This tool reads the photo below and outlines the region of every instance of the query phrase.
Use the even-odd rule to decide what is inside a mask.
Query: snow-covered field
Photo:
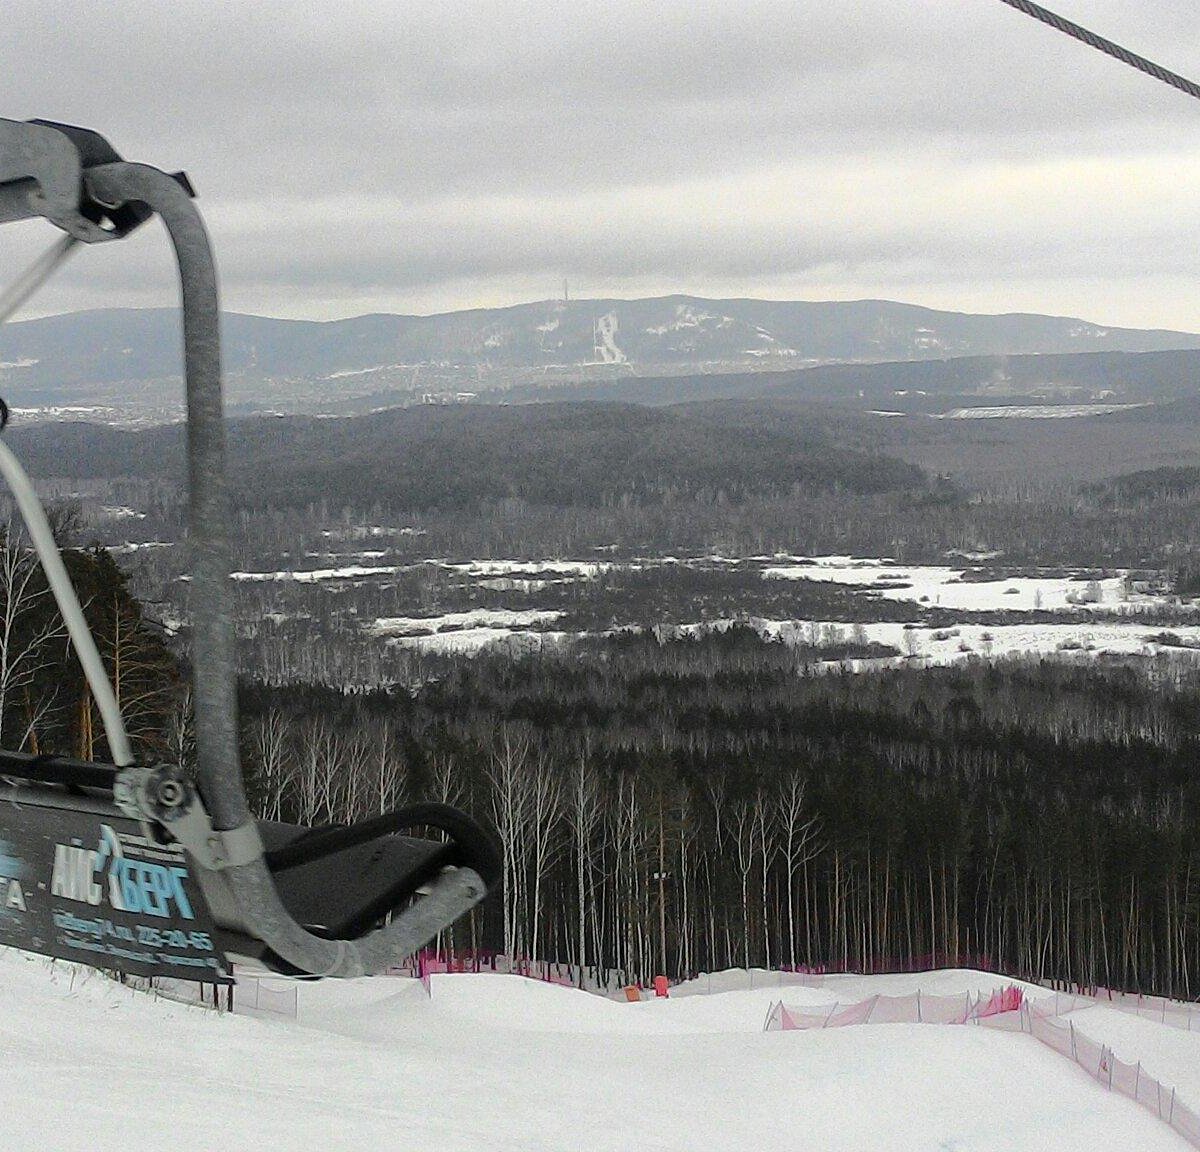
[[[0,954],[0,1039],[5,1055],[5,1101],[0,1113],[0,1148],[26,1149],[304,1150],[372,1149],[651,1152],[806,1150],[813,1152],[1179,1152],[1186,1144],[1150,1113],[1101,1087],[1072,1063],[1027,1036],[966,1026],[880,1025],[815,1032],[763,1033],[763,1018],[780,989],[767,987],[635,1004],[618,1003],[569,989],[503,976],[437,976],[429,999],[418,981],[392,978],[302,985],[297,1022],[222,1015],[146,996],[66,965],[11,952]],[[1200,1038],[1093,1008],[1076,1021],[1164,1080],[1195,1084]],[[786,990],[788,1000],[826,1003],[922,987],[943,993],[1003,985],[1000,977],[953,971],[909,977],[840,978],[829,987]]]
[[[641,557],[625,561],[553,559],[453,561],[435,558],[404,564],[380,563],[387,554],[376,549],[325,555],[344,561],[340,565],[309,569],[232,573],[235,581],[312,583],[382,581],[414,569],[435,568],[492,593],[512,592],[527,598],[558,584],[590,580],[618,570],[638,571],[675,566],[703,569],[738,569],[771,582],[814,581],[839,584],[874,601],[907,602],[946,612],[1005,613],[1008,622],[991,626],[964,623],[938,627],[872,621],[854,627],[825,621],[752,618],[748,621],[766,637],[797,643],[835,645],[849,640],[874,642],[895,648],[899,659],[942,664],[973,658],[1089,654],[1186,656],[1200,650],[1200,607],[1177,604],[1160,581],[1122,571],[1036,572],[1013,575],[970,559],[939,565],[904,565],[888,559],[843,556]],[[547,631],[564,613],[550,608],[526,607],[473,609],[421,617],[381,617],[363,624],[366,634],[425,652],[473,654],[500,642],[521,650],[570,638],[568,633]],[[1142,623],[1144,614],[1168,605],[1184,623],[1167,627]],[[676,633],[727,627],[729,620],[675,626]],[[1061,614],[1055,623],[1034,623],[1037,611]]]
[[[954,409],[937,418],[952,419],[1060,419],[1099,416],[1146,406],[1142,404],[1111,404],[1096,403],[1088,404],[985,406]]]
[[[1164,602],[1164,594],[1132,587],[1123,572],[1092,579],[1090,574],[1006,577],[985,572],[972,565],[902,565],[890,560],[840,556],[804,557],[727,557],[717,556],[640,558],[623,562],[561,559],[452,561],[431,559],[404,564],[373,564],[388,554],[379,550],[363,550],[349,553],[307,553],[308,558],[338,558],[348,562],[330,567],[233,572],[231,577],[237,582],[280,582],[317,583],[326,581],[383,579],[424,567],[437,568],[500,590],[511,587],[530,592],[550,581],[588,580],[617,569],[634,571],[667,567],[759,569],[764,579],[807,580],[840,583],[889,600],[918,602],[933,607],[971,611],[1059,611],[1087,607],[1127,611]]]
[[[918,602],[929,606],[968,611],[1059,611],[1090,606],[1112,610],[1124,605],[1128,608],[1162,602],[1162,596],[1129,591],[1122,574],[1094,580],[1086,578],[1026,576],[1006,578],[966,578],[970,568],[959,566],[898,565],[887,561],[832,556],[814,558],[802,563],[772,566],[764,569],[764,578],[826,581],[856,587],[886,599]]]
[[[428,636],[433,634],[465,629],[527,629],[531,626],[554,622],[563,612],[548,610],[500,610],[474,609],[466,612],[449,613],[430,617],[397,617],[377,618],[369,628],[374,635],[392,637]]]
[[[894,647],[902,655],[891,662],[921,660],[934,664],[949,664],[972,658],[1001,658],[1019,656],[1126,655],[1152,655],[1163,652],[1179,657],[1192,651],[1200,659],[1200,625],[1173,628],[1127,623],[1084,621],[1078,624],[956,625],[940,629],[896,623],[871,623],[855,626],[832,623],[750,620],[763,636],[791,642],[813,642],[829,645],[853,639]],[[874,662],[850,661],[855,667]]]

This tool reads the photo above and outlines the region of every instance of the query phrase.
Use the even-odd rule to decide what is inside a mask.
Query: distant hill
[[[798,368],[831,362],[936,361],[952,358],[1200,349],[1200,334],[1112,328],[1077,319],[1021,314],[990,316],[947,312],[887,301],[781,302],[673,296],[653,299],[553,301],[429,316],[371,315],[331,322],[292,321],[234,314],[224,315],[225,365],[234,397],[261,407],[324,404],[377,391],[472,391],[522,383]],[[156,385],[163,396],[177,396],[180,367],[179,317],[174,309],[93,311],[10,324],[0,329],[0,390],[17,406],[116,402]],[[853,386],[854,372],[824,378],[842,390]]]
[[[1137,503],[1152,505],[1168,501],[1180,501],[1195,502],[1200,496],[1200,466],[1168,466],[1119,475],[1103,482],[1089,486],[1084,490],[1088,495],[1112,505],[1127,505]]]
[[[854,403],[857,407],[934,413],[962,405],[991,405],[1009,403],[1105,401],[1119,403],[1159,402],[1155,408],[1122,414],[1122,418],[1148,420],[1188,419],[1189,409],[1200,402],[1200,350],[1190,349],[1138,353],[1114,352],[958,357],[936,360],[827,364],[785,371],[682,375],[542,385],[515,385],[502,393],[510,402],[523,403],[565,399],[634,402],[659,406],[713,399],[778,399]]]
[[[599,506],[624,499],[653,503],[696,496],[735,503],[752,496],[845,492],[865,495],[900,490],[924,493],[929,489],[924,473],[913,465],[841,444],[815,425],[755,426],[718,410],[696,414],[628,405],[549,404],[536,406],[420,406],[347,419],[259,418],[236,421],[230,427],[231,472],[236,499],[249,506],[300,507],[326,499],[333,507],[379,505],[393,509],[422,510],[468,508],[507,499],[562,506]],[[13,431],[11,441],[36,477],[183,476],[182,429],[177,425],[134,431],[77,423],[56,423]]]

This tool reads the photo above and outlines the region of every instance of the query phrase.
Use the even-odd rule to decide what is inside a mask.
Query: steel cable
[[[61,237],[0,295],[0,324],[4,323],[42,286],[66,259],[78,242],[74,236],[67,234]]]
[[[1038,20],[1089,46],[1110,56],[1194,98],[1200,99],[1200,85],[1149,60],[1029,0],[1000,0],[1005,4]]]

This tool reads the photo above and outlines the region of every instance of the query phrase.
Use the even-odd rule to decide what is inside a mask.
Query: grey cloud
[[[364,3],[115,2],[102,6],[44,0],[9,0],[0,55],[0,111],[85,122],[106,131],[127,156],[191,172],[218,242],[228,301],[269,301],[280,314],[338,309],[344,299],[384,301],[480,280],[524,286],[566,272],[612,284],[686,280],[695,292],[728,278],[842,285],[893,278],[898,292],[973,278],[991,282],[996,299],[1023,280],[1045,286],[1051,273],[1124,276],[1136,264],[1186,275],[1197,189],[1169,199],[1148,188],[1141,220],[1127,220],[1085,196],[1088,215],[1068,210],[1075,192],[1065,176],[1060,210],[1048,212],[1039,189],[1002,193],[963,176],[978,171],[1020,174],[1044,159],[1179,161],[1198,152],[1200,107],[990,0],[876,0],[812,6],[788,0],[649,5],[642,3]],[[1058,9],[1185,72],[1200,46],[1192,0],[1159,0],[1152,11],[1111,0],[1059,0]],[[150,239],[81,260],[42,306],[171,299],[170,266]],[[697,222],[670,204],[676,194],[691,212],[708,182],[727,199],[726,210]],[[915,194],[880,195],[873,182],[909,165]],[[830,171],[860,173],[839,205],[827,179]],[[773,205],[761,195],[781,168],[792,174]],[[966,187],[979,203],[965,211],[949,193]],[[33,251],[24,236],[1,254]]]

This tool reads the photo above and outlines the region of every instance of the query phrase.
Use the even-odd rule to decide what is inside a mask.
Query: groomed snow
[[[435,976],[432,999],[411,979],[303,984],[299,1022],[221,1015],[158,1000],[65,965],[8,951],[0,956],[0,1038],[6,1057],[0,1146],[17,1149],[170,1149],[174,1152],[256,1149],[284,1152],[409,1148],[442,1152],[664,1152],[678,1150],[849,1152],[1127,1152],[1181,1152],[1185,1143],[1148,1112],[1106,1091],[1068,1061],[1026,1036],[971,1027],[883,1025],[804,1033],[762,1033],[768,989],[624,1006],[565,989],[496,976]],[[935,977],[940,986],[979,980],[979,973]]]
[[[1140,1061],[1146,1074],[1176,1088],[1182,1098],[1194,1107],[1200,1100],[1200,1032],[1187,1031],[1100,1005],[1068,1014],[1075,1027],[1094,1039],[1110,1046],[1118,1059],[1132,1064]]]

